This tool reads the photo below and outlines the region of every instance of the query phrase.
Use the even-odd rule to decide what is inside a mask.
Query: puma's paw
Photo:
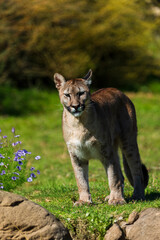
[[[86,204],[87,205],[93,204],[92,203],[92,201],[87,201],[79,200],[75,202],[74,205],[75,206],[81,206]]]
[[[134,195],[134,193],[131,199],[131,200],[135,201],[133,200],[138,201],[144,201],[145,200],[145,196],[143,195]]]
[[[120,199],[109,199],[108,202],[109,205],[122,205],[126,203],[126,201],[122,198]]]
[[[104,201],[108,201],[110,199],[110,195],[109,195],[105,197]]]

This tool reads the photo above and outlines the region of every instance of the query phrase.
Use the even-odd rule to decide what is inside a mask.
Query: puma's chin
[[[72,113],[73,116],[77,118],[81,116],[83,112],[84,111],[79,111],[81,112],[76,112]]]

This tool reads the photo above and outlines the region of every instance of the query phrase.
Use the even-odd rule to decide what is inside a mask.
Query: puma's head
[[[56,87],[57,88],[59,92],[60,100],[63,106],[75,117],[80,117],[85,109],[86,106],[88,101],[90,98],[90,92],[89,88],[91,84],[91,80],[92,72],[90,69],[89,71],[85,77],[83,78],[74,79],[66,81],[64,77],[58,73],[55,73],[54,76],[54,80]]]

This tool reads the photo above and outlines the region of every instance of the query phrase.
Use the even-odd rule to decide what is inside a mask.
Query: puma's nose
[[[72,105],[72,108],[75,110],[73,111],[78,111],[80,108],[80,104],[76,104],[78,105]]]

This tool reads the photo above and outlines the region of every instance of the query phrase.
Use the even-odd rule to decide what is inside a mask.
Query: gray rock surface
[[[134,211],[130,215],[127,222],[122,221],[115,224],[108,230],[105,236],[104,240],[160,240],[160,209],[158,208],[149,208],[147,209],[146,209],[140,213],[139,214]]]
[[[105,236],[104,240],[121,240],[125,239],[123,237],[123,233],[120,228],[118,224],[114,223],[116,224],[112,224],[114,225],[108,230],[106,235]]]
[[[160,240],[160,209],[156,208],[148,208],[140,213],[138,220],[134,222],[135,223],[131,225],[126,227],[126,235],[128,239],[135,240]]]
[[[54,239],[59,240],[72,240],[68,230],[64,226],[57,218],[41,206],[30,201],[25,198],[15,194],[3,191],[0,191],[0,239],[3,240],[15,239],[22,240],[33,240],[37,239],[50,240]]]

